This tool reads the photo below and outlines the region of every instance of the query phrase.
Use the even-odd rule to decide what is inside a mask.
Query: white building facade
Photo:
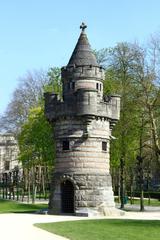
[[[21,166],[20,165],[20,163],[18,161],[18,146],[17,142],[15,138],[12,134],[7,133],[5,134],[0,134],[0,174],[6,173],[11,171],[15,169],[15,167]]]

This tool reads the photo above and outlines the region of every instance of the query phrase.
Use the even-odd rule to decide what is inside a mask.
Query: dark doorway
[[[62,213],[74,213],[74,188],[72,182],[68,180],[67,180],[61,183],[61,199]]]

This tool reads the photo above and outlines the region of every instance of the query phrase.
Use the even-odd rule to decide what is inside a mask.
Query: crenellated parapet
[[[78,65],[80,66],[74,65],[66,65],[68,66],[62,68],[62,73],[61,71],[63,86],[63,97],[64,101],[73,101],[75,98],[74,93],[80,89],[84,89],[97,90],[100,99],[102,99],[103,91],[103,81],[105,76],[104,75],[104,70],[102,67],[90,65]]]
[[[67,81],[73,80],[75,81],[80,79],[84,79],[85,76],[85,79],[94,79],[99,81],[103,81],[105,76],[104,73],[104,69],[102,67],[90,65],[84,65],[86,66],[81,65],[77,66],[78,65],[68,65],[70,66],[62,67],[62,79],[69,80]]]
[[[115,124],[119,119],[120,115],[120,96],[116,95],[113,95],[104,100],[100,102],[97,101],[97,97],[98,93],[97,90],[84,88],[84,89],[81,88],[76,91],[74,95],[75,100],[74,103],[69,103],[69,101],[61,101],[59,100],[57,95],[56,94],[48,93],[45,94],[45,113],[49,121],[52,122],[56,121],[62,117],[64,117],[63,118],[68,116],[73,117],[86,117],[84,118],[91,117],[95,118],[99,117],[108,119],[111,123],[111,125]]]

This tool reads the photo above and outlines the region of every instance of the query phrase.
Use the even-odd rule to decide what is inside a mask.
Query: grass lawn
[[[68,238],[71,240],[160,240],[160,221],[140,220],[107,220],[102,220],[90,220],[66,222],[52,223],[36,224],[34,225],[38,227],[48,231]]]
[[[150,199],[150,203],[149,205],[148,199],[144,199],[144,205],[147,206],[159,206],[160,208],[160,201],[157,199]],[[139,205],[140,203],[140,199],[136,198],[134,200],[133,198],[133,203],[131,204],[135,205],[133,204]],[[116,202],[118,203],[118,199],[116,196],[115,201]],[[128,204],[130,204],[130,200],[128,200]]]
[[[159,206],[160,208],[160,201],[157,199],[152,199],[150,200],[150,204],[148,204],[148,200],[146,198],[144,201],[144,205],[147,206]],[[134,204],[140,204],[140,200],[138,199],[134,199]],[[130,203],[130,201],[127,202]]]
[[[34,212],[48,207],[48,205],[46,204],[30,204],[20,203],[15,201],[5,200],[0,199],[0,213],[21,213]]]

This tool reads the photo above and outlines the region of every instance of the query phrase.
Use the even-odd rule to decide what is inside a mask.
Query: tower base
[[[114,207],[108,207],[102,204],[103,205],[101,205],[97,208],[80,208],[75,211],[75,215],[78,216],[94,217],[98,216],[96,217],[111,216],[121,216],[125,215],[125,212],[121,210]]]
[[[54,188],[50,197],[49,206],[49,214],[66,214],[80,216],[86,216],[90,217],[99,216],[119,216],[124,215],[123,211],[115,207],[114,197],[111,184],[111,179],[110,174],[62,174],[54,174],[54,180],[53,184]]]

